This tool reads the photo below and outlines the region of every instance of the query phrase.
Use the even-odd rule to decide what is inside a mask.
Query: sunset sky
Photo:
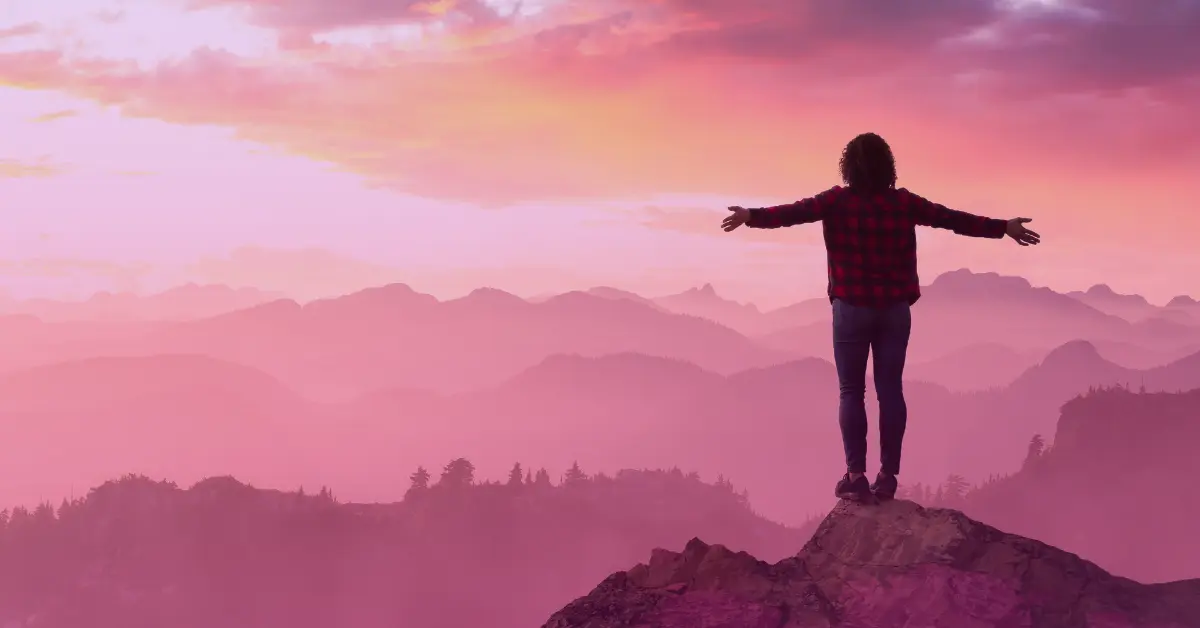
[[[840,146],[859,131],[878,131],[894,145],[903,186],[957,208],[999,217],[1028,216],[1045,241],[1036,248],[936,234],[922,235],[922,278],[959,267],[1024,275],[1037,284],[1075,290],[1100,282],[1162,302],[1179,293],[1200,294],[1200,40],[1200,3],[1193,0],[906,0],[249,0],[0,0],[0,281],[14,295],[78,296],[99,288],[150,290],[185,281],[255,285],[309,298],[397,280],[446,297],[486,284],[526,295],[605,284],[656,294],[710,282],[727,295],[774,305],[821,293],[825,279],[819,227],[724,234],[717,228],[728,204],[763,205],[809,196],[836,183]]]

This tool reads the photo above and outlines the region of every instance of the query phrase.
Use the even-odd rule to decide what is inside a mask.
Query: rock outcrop
[[[1086,560],[1039,542],[1006,533],[970,519],[954,510],[924,508],[912,502],[898,500],[876,505],[838,504],[799,553],[772,566],[746,554],[692,539],[681,553],[656,549],[649,562],[610,576],[594,590],[553,615],[543,628],[1021,628],[1200,628],[1200,580],[1148,585],[1112,575]]]

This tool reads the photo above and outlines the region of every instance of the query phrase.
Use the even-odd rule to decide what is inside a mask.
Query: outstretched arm
[[[916,223],[920,225],[949,230],[957,234],[966,236],[999,239],[1006,235],[1008,221],[980,216],[948,208],[940,204],[928,200],[905,189],[901,189],[900,192]]]
[[[788,204],[748,210],[747,226],[753,228],[771,229],[815,222],[823,220],[831,207],[837,191],[837,187],[814,196]]]

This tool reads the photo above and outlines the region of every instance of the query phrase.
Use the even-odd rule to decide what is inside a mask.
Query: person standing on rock
[[[911,328],[910,307],[920,298],[915,229],[917,225],[949,230],[964,236],[999,239],[1007,235],[1022,246],[1039,244],[1041,236],[1025,227],[1031,218],[997,219],[987,218],[947,208],[897,186],[896,166],[890,146],[878,134],[866,133],[853,138],[843,150],[839,169],[844,186],[836,186],[813,197],[783,205],[752,209],[732,205],[721,226],[726,233],[741,227],[772,229],[822,221],[828,264],[828,293],[832,306],[834,354],[840,389],[839,420],[848,472],[836,484],[835,495],[843,499],[891,498],[895,495],[907,418],[902,379]],[[881,467],[873,484],[866,479],[867,427],[865,392],[868,354],[873,353],[875,389],[878,395]]]

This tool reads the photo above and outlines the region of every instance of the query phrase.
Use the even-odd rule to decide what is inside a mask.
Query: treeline
[[[566,601],[583,594],[609,574],[645,560],[656,547],[679,549],[694,536],[776,560],[795,553],[808,537],[753,514],[745,495],[722,477],[713,483],[677,468],[588,474],[576,464],[558,477],[516,465],[504,481],[480,480],[472,463],[457,457],[435,474],[421,468],[411,474],[407,497],[389,504],[341,503],[332,490],[276,490],[255,488],[229,477],[208,478],[188,488],[135,475],[104,483],[81,498],[7,511],[0,533],[0,627],[35,615],[45,628],[162,626],[248,628],[265,624],[313,628],[335,625],[406,625],[441,628],[481,625],[502,628],[536,625]]]
[[[624,469],[611,476],[602,472],[588,475],[576,461],[560,477],[557,483],[553,481],[546,468],[528,469],[517,461],[510,470],[505,481],[476,481],[476,467],[467,458],[455,458],[444,466],[436,483],[428,469],[420,465],[409,477],[409,486],[405,494],[405,500],[415,499],[433,489],[460,490],[472,487],[507,487],[512,489],[531,488],[535,489],[576,488],[591,485],[603,486],[613,482],[636,478],[644,480],[653,477],[659,477],[683,484],[711,486],[733,495],[738,502],[749,506],[749,494],[747,490],[736,490],[732,482],[720,474],[712,485],[706,485],[697,471],[685,472],[677,466],[667,469]]]
[[[933,484],[915,483],[911,485],[899,485],[896,498],[910,500],[926,506],[938,508],[963,508],[974,495],[1011,477],[1009,474],[994,474],[981,483],[973,484],[967,481],[962,475],[950,474],[941,483]],[[1030,440],[1021,469],[1023,471],[1037,467],[1050,450],[1041,434],[1035,434]]]
[[[600,488],[634,484],[657,484],[668,490],[686,488],[693,492],[728,494],[731,502],[749,510],[749,493],[745,489],[737,490],[731,481],[720,474],[712,484],[703,482],[698,472],[685,472],[677,466],[667,469],[623,469],[612,475],[602,473],[588,474],[576,462],[555,481],[545,468],[528,469],[515,462],[505,481],[478,480],[475,466],[468,459],[459,457],[445,464],[436,480],[425,466],[420,466],[410,475],[403,501],[398,504],[356,504],[361,507],[382,507],[411,504],[428,495],[475,490],[481,494],[492,493],[496,489],[542,491],[556,489]],[[111,496],[126,495],[133,501],[151,496],[163,497],[174,492],[208,493],[217,498],[237,499],[237,494],[249,492],[288,508],[310,509],[343,504],[331,489],[323,486],[311,494],[303,486],[291,491],[259,489],[227,476],[206,478],[184,491],[172,481],[157,481],[142,475],[128,474],[118,480],[112,480],[90,490],[86,496],[62,500],[58,507],[46,501],[31,509],[23,506],[0,509],[0,537],[10,531],[15,534],[34,528],[45,527],[80,513],[100,498],[104,500]]]

